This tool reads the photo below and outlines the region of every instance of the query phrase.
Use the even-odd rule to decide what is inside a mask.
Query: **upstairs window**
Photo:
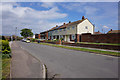
[[[60,33],[62,30],[63,29],[60,29]]]
[[[70,29],[70,27],[67,27],[67,29]]]
[[[66,29],[63,30],[66,31]]]
[[[85,26],[85,29],[88,29],[88,26]]]
[[[72,29],[76,28],[74,27],[73,25]]]

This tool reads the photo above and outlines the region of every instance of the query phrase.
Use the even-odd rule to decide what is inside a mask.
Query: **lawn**
[[[108,55],[115,56],[119,57],[120,56],[120,52],[113,52],[107,51],[95,50],[84,48],[72,47],[60,45],[51,44],[47,43],[40,43],[38,44],[45,45],[49,45],[50,46],[64,48],[69,49],[82,51],[95,53],[100,54]]]

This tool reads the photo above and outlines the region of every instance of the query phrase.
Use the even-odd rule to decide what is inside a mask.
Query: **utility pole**
[[[17,40],[17,27],[15,27],[15,40]]]

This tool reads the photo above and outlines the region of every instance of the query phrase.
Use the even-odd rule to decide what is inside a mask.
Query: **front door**
[[[66,37],[67,42],[70,42],[70,36],[68,34]]]

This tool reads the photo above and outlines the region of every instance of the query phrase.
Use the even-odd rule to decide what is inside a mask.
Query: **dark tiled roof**
[[[112,31],[108,31],[108,33],[120,33],[120,30],[110,30]]]
[[[99,32],[94,32],[94,34],[104,34],[102,33],[98,31]]]
[[[85,20],[84,18],[84,20],[80,20],[73,22],[62,25],[57,27],[53,27],[52,29],[48,30],[49,31],[59,29],[65,28],[71,25],[77,24],[80,23]]]

